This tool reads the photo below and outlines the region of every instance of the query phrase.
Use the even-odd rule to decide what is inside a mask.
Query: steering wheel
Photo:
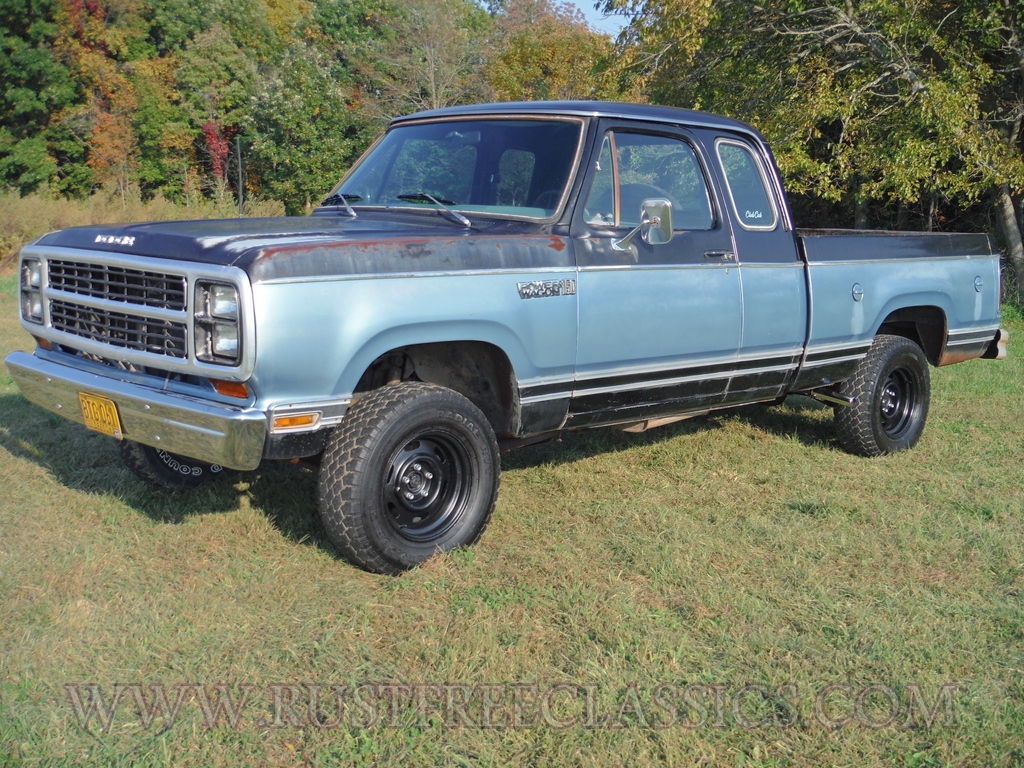
[[[533,200],[533,207],[549,209],[554,209],[557,205],[561,198],[562,190],[558,188],[552,188],[541,193]]]

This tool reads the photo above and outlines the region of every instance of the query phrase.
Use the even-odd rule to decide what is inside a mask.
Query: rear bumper
[[[255,470],[262,458],[267,429],[266,413],[258,410],[215,404],[97,375],[47,361],[25,352],[14,352],[4,361],[26,399],[63,417],[84,424],[78,394],[84,392],[105,396],[116,404],[125,438],[198,460],[240,470]]]

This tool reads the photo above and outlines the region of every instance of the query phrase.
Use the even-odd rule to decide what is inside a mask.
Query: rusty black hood
[[[353,239],[415,233],[459,232],[460,226],[428,217],[379,214],[373,217],[325,216],[191,220],[75,227],[48,234],[38,241],[38,245],[71,247],[224,265],[246,266],[263,249],[333,241],[341,243]]]
[[[274,279],[340,275],[478,269],[568,266],[573,263],[570,239],[552,235],[552,226],[516,221],[475,220],[472,230],[451,221],[441,212],[361,211],[357,219],[335,214],[300,217],[224,219],[144,223],[69,228],[43,236],[36,245],[56,246],[242,267],[255,282]]]

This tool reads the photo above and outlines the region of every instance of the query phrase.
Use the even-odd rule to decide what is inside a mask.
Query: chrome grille
[[[50,300],[50,315],[52,327],[63,332],[116,347],[183,359],[187,359],[187,323],[139,317],[111,311],[83,306],[59,300]]]
[[[185,277],[181,276],[100,264],[94,264],[65,260],[49,259],[48,264],[49,287],[64,292],[138,305],[184,311],[186,307],[187,286]]]

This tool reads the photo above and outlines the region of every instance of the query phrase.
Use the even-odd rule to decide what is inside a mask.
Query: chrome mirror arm
[[[652,219],[648,215],[645,210],[641,223],[621,239],[612,241],[611,244],[612,249],[620,252],[629,250],[629,246],[632,240],[644,227],[657,226],[660,224],[660,220],[656,217]]]
[[[632,241],[639,232],[644,242],[652,245],[660,245],[670,242],[673,238],[673,217],[671,201],[665,198],[650,198],[643,201],[640,206],[641,223],[624,237],[611,242],[612,250],[621,252],[630,250]]]

